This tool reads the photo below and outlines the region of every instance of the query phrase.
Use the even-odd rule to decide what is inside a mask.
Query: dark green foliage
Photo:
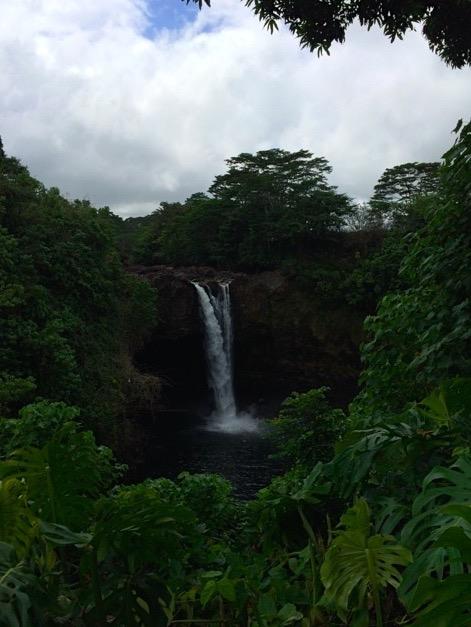
[[[12,477],[25,483],[27,496],[32,510],[36,515],[52,522],[62,524],[74,529],[83,530],[91,514],[91,503],[109,483],[114,474],[110,457],[102,454],[102,450],[96,445],[92,432],[79,432],[73,422],[68,422],[54,433],[49,441],[41,448],[30,447],[16,450],[1,464],[0,479]]]
[[[435,162],[429,163],[421,163],[415,162],[411,163],[405,163],[385,170],[375,186],[372,199],[372,203],[392,203],[408,204],[412,203],[417,196],[423,196],[437,193],[440,187],[439,170],[439,163]]]
[[[254,155],[244,153],[227,161],[229,172],[216,178],[209,190],[216,200],[234,206],[230,222],[240,261],[244,265],[271,266],[274,261],[287,256],[287,251],[306,246],[330,231],[339,230],[350,210],[349,201],[345,195],[338,194],[328,183],[326,176],[332,170],[325,158],[315,157],[305,149],[293,153],[277,149],[258,152]]]
[[[319,461],[326,461],[332,456],[336,442],[344,431],[345,421],[345,414],[340,410],[331,408],[325,397],[327,388],[321,388],[302,393],[293,393],[283,403],[277,418],[270,424],[271,436],[279,451],[278,456],[294,463],[299,463],[308,467]]]
[[[35,517],[28,504],[24,488],[19,480],[13,478],[0,481],[0,542],[10,544],[15,550],[18,556],[23,557],[29,553],[32,543],[38,535],[39,528]]]
[[[207,474],[192,474],[185,472],[180,474],[176,483],[166,479],[146,480],[145,485],[151,487],[164,502],[181,505],[192,510],[200,523],[205,525],[213,534],[224,533],[234,524],[234,520],[242,514],[232,494],[232,486],[227,480],[220,476]]]
[[[433,578],[424,576],[410,606],[412,611],[419,611],[418,619],[413,623],[414,627],[428,627],[433,624],[439,627],[466,627],[470,624],[471,616],[471,575],[454,575],[441,582]]]
[[[27,447],[43,447],[61,427],[77,418],[80,412],[77,408],[68,406],[61,402],[53,403],[42,401],[24,407],[20,410],[18,418],[12,419],[5,419],[0,422],[0,456],[7,456],[16,449]]]
[[[98,506],[97,518],[91,542],[92,554],[86,555],[82,567],[83,576],[91,581],[91,588],[84,588],[83,601],[88,624],[103,624],[109,616],[114,617],[115,624],[125,627],[135,623],[143,625],[158,625],[165,615],[159,604],[159,596],[168,597],[167,586],[177,586],[181,577],[181,568],[189,557],[189,547],[198,543],[196,521],[191,511],[181,506],[165,504],[151,488],[137,486],[120,490],[118,494],[101,501]]]
[[[412,285],[413,277],[399,272],[402,261],[406,258],[414,244],[414,233],[426,227],[426,223],[440,200],[439,163],[406,163],[388,169],[383,173],[374,189],[374,193],[368,205],[358,210],[362,216],[362,228],[382,234],[383,240],[381,246],[358,259],[352,271],[347,272],[341,283],[348,303],[373,311],[378,301],[384,294],[407,289]]]
[[[377,488],[383,495],[393,491],[388,498],[369,490],[370,505],[363,496],[343,513],[334,469],[342,452],[329,464],[318,463],[308,472],[300,466],[275,480],[245,507],[232,501],[229,483],[218,476],[182,474],[176,483],[164,478],[106,492],[107,475],[96,461],[98,450],[88,435],[71,428],[70,422],[59,428],[44,448],[15,453],[0,465],[0,542],[8,541],[23,558],[20,563],[9,548],[14,575],[17,564],[29,577],[18,580],[27,612],[18,624],[26,626],[35,612],[88,625],[113,623],[122,627],[166,625],[175,620],[195,622],[225,620],[231,624],[280,627],[301,621],[310,626],[334,625],[337,620],[356,625],[385,624],[406,611],[419,626],[434,618],[447,627],[466,623],[465,584],[471,563],[470,456],[464,453],[454,464],[437,465],[424,479],[421,491],[412,502],[387,479],[390,460],[380,456],[388,446],[397,446],[392,457],[405,476],[409,474],[407,443],[414,431],[413,414],[419,412],[424,421],[416,436],[428,439],[436,458],[444,461],[470,441],[464,424],[469,422],[471,387],[466,379],[446,385],[410,411],[408,432],[405,415],[399,416],[382,451],[364,461],[372,485],[382,473],[386,480]],[[329,414],[321,389],[307,394],[317,409]],[[39,440],[50,408],[41,403],[36,408]],[[8,612],[15,612],[17,599],[11,595],[6,600]],[[67,440],[68,457],[53,452]],[[352,464],[343,460],[344,472],[352,474]],[[67,521],[76,532],[53,521]],[[398,589],[404,609],[391,591]],[[330,530],[338,522],[338,531]]]
[[[403,501],[408,501],[419,487],[424,475],[447,454],[469,440],[469,418],[471,412],[464,390],[470,390],[470,380],[454,380],[444,384],[419,404],[414,404],[400,414],[366,413],[361,423],[354,413],[350,419],[350,430],[337,448],[337,455],[326,467],[327,473],[333,480],[339,493],[344,497],[366,489],[365,481],[369,491],[384,493],[386,489],[396,497],[400,495]]]
[[[328,184],[327,177],[332,170],[325,158],[315,157],[305,149],[295,152],[273,149],[252,154],[244,153],[227,160],[228,172],[215,178],[208,194],[194,194],[183,203],[164,203],[150,216],[134,219],[132,224],[123,223],[121,237],[133,261],[146,264],[209,265],[220,268],[247,271],[280,269],[302,289],[315,293],[317,298],[360,308],[364,313],[373,312],[380,297],[392,290],[409,286],[406,279],[398,276],[399,265],[412,244],[411,237],[404,236],[424,226],[426,209],[433,196],[429,193],[436,188],[436,164],[417,163],[401,165],[386,171],[379,183],[388,202],[376,200],[367,205],[355,205],[344,195]]]
[[[438,2],[431,0],[409,0],[398,2],[386,0],[246,0],[244,4],[248,5],[271,32],[279,28],[280,23],[286,24],[294,35],[300,39],[301,45],[313,51],[328,53],[333,42],[344,43],[347,28],[356,20],[368,28],[378,25],[390,40],[401,39],[407,31],[414,29],[420,24],[431,49],[442,57],[445,62],[455,67],[461,67],[471,63],[471,45],[469,39],[469,25],[471,21],[471,8],[466,0],[449,0]],[[203,0],[192,0],[202,8]],[[210,0],[204,0],[206,4],[210,6]]]
[[[427,224],[416,236],[414,243],[402,264],[401,273],[410,288],[405,291],[386,296],[379,307],[378,314],[367,321],[366,327],[372,340],[364,346],[363,353],[366,366],[363,376],[365,390],[362,397],[365,403],[373,403],[384,407],[401,408],[407,400],[418,400],[423,393],[451,375],[467,375],[471,365],[471,273],[471,218],[469,188],[471,180],[471,168],[469,156],[471,149],[471,124],[463,128],[456,145],[446,153],[442,176],[442,197],[428,207]]]
[[[341,288],[348,303],[357,307],[362,307],[367,311],[374,311],[378,301],[385,294],[392,291],[402,290],[409,286],[405,278],[399,275],[400,266],[411,245],[411,239],[404,236],[403,232],[393,228],[385,233],[383,241],[379,248],[360,258],[352,271],[346,273],[342,278]]]
[[[30,596],[31,589],[34,584],[34,578],[23,561],[18,559],[14,549],[9,545],[0,541],[0,625],[3,627],[32,627],[31,615],[30,610],[32,606],[32,602]]]
[[[75,404],[84,409],[90,423],[110,421],[123,411],[124,362],[128,343],[136,343],[154,321],[154,296],[148,284],[126,275],[119,259],[116,246],[117,219],[107,208],[96,210],[86,201],[67,201],[55,187],[47,191],[18,161],[3,154],[0,158],[0,342],[0,413],[4,416],[14,416],[17,409],[37,396]]]
[[[183,206],[179,203],[163,205],[162,209],[156,214],[155,228],[160,230],[157,250],[160,250],[161,260],[180,265],[198,265],[211,264],[216,265],[228,263],[224,251],[227,245],[221,241],[220,233],[222,228],[226,228],[225,221],[230,218],[225,206],[215,200],[204,196],[196,198],[190,197]]]
[[[352,209],[349,199],[329,185],[326,176],[332,170],[325,158],[317,157],[305,150],[295,152],[273,149],[252,154],[244,153],[227,160],[228,172],[217,177],[209,190],[211,197],[204,194],[194,194],[184,203],[164,203],[154,214],[147,233],[147,250],[141,251],[141,259],[182,265],[205,264],[235,268],[258,269],[275,267],[292,258],[298,258],[302,253],[316,247],[318,242],[339,231]]]
[[[469,489],[470,461],[469,456],[460,458],[449,468],[435,468],[424,480],[423,489],[414,502],[412,509],[412,518],[404,527],[402,533],[403,541],[414,549],[414,561],[405,571],[399,592],[401,599],[409,610],[418,613],[418,619],[413,625],[439,624],[445,627],[469,624],[470,613],[469,592],[470,583],[469,566],[471,562],[471,494]]]

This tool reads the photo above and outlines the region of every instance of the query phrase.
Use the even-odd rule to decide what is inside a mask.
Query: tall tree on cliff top
[[[307,149],[294,152],[278,149],[271,149],[252,154],[244,153],[227,160],[228,170],[225,174],[218,176],[209,190],[215,199],[225,204],[232,203],[233,209],[230,222],[239,240],[239,252],[242,260],[253,260],[264,266],[273,263],[274,257],[287,248],[325,235],[327,231],[337,230],[343,225],[345,217],[351,210],[348,197],[337,193],[334,187],[329,185],[327,177],[332,168],[324,157],[314,157]]]
[[[302,47],[307,47],[312,51],[328,53],[333,42],[344,43],[347,28],[356,20],[369,29],[376,25],[380,26],[390,40],[401,39],[406,32],[420,25],[432,51],[436,53],[448,64],[454,67],[461,67],[471,64],[471,2],[467,0],[245,0],[245,4],[249,6],[270,31],[278,29],[280,23],[286,24],[294,35],[299,38]],[[188,3],[193,1],[201,7],[204,3],[210,6],[210,0],[184,0]]]
[[[157,261],[181,264],[210,264],[249,269],[279,267],[282,260],[295,256],[302,250],[313,250],[334,231],[338,231],[345,224],[345,218],[352,210],[350,199],[328,183],[327,177],[332,168],[324,157],[315,157],[305,149],[294,152],[278,149],[270,149],[253,154],[243,153],[227,160],[228,172],[216,177],[209,191],[211,195],[195,194],[184,203],[164,203],[152,216],[152,222],[148,231],[148,253]]]
[[[408,230],[413,229],[415,224],[419,218],[420,204],[418,200],[438,193],[440,188],[440,181],[439,172],[440,164],[436,162],[428,163],[405,163],[385,170],[374,187],[374,193],[370,202],[370,218],[372,222],[388,226],[401,226]]]
[[[264,195],[271,198],[282,198],[284,203],[290,205],[301,197],[305,197],[316,191],[330,191],[334,189],[328,185],[326,176],[333,170],[324,157],[314,157],[308,150],[301,150],[292,153],[281,149],[273,149],[256,152],[256,154],[242,153],[225,161],[229,165],[227,173],[216,177],[209,191],[217,198],[224,198],[243,204],[250,203],[252,198]]]

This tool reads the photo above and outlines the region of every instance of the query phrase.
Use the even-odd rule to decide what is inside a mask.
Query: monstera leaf
[[[391,435],[387,429],[382,427],[376,427],[372,429],[350,432],[338,446],[338,452],[331,462],[325,465],[327,476],[333,480],[336,490],[341,497],[348,498],[354,493],[365,479],[370,471],[377,455],[383,450],[400,439],[397,435]]]
[[[380,534],[370,535],[370,514],[368,505],[365,500],[359,500],[341,519],[341,525],[346,528],[337,534],[326,554],[325,560],[321,568],[321,576],[325,589],[324,598],[327,603],[336,607],[342,611],[364,609],[368,608],[368,593],[372,596],[375,606],[377,625],[382,625],[380,598],[380,590],[388,586],[398,587],[401,580],[401,574],[398,567],[407,565],[412,559],[409,550],[398,544],[394,537]]]
[[[448,547],[433,546],[422,553],[419,553],[411,564],[407,567],[403,573],[402,581],[398,592],[401,600],[408,609],[412,610],[413,605],[413,599],[416,593],[417,589],[424,577],[429,577],[433,575],[435,581],[443,579],[447,574],[458,575],[463,573],[463,566],[460,552],[456,548]]]
[[[471,458],[464,456],[458,459],[450,468],[436,467],[424,479],[422,491],[414,501],[412,508],[412,519],[404,526],[401,536],[402,543],[412,548],[417,552],[423,552],[432,545],[446,528],[457,524],[456,516],[444,510],[445,505],[471,503]]]
[[[450,468],[437,467],[425,478],[422,491],[415,500],[412,507],[413,517],[403,528],[401,538],[404,543],[414,550],[414,562],[403,572],[403,580],[398,593],[407,608],[413,608],[413,600],[424,578],[432,578],[436,582],[451,576],[459,576],[466,572],[467,565],[471,562],[471,463],[468,457],[462,457]]]
[[[410,611],[418,611],[418,617],[412,625],[416,627],[469,627],[471,623],[471,574],[451,576],[442,581],[429,577],[422,578],[409,605]]]
[[[438,467],[433,469],[424,480],[423,485],[422,493],[415,499],[412,511],[413,515],[417,515],[426,508],[435,507],[439,503],[452,501],[460,503],[467,502],[471,502],[471,458],[467,456],[462,456],[449,468]]]
[[[332,479],[340,497],[349,498],[358,490],[374,468],[387,456],[393,456],[396,461],[400,459],[404,469],[409,466],[412,471],[418,460],[428,463],[436,457],[444,447],[455,447],[465,444],[470,438],[469,428],[471,413],[471,384],[469,379],[454,379],[444,383],[420,403],[411,406],[398,416],[384,416],[380,422],[371,428],[350,431],[336,446],[336,455],[332,461],[325,465],[326,476]]]

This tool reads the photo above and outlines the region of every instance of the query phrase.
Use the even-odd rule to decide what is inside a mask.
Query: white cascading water
[[[232,355],[233,337],[230,292],[229,283],[221,283],[217,285],[217,293],[213,294],[208,286],[193,282],[198,295],[201,314],[204,325],[206,358],[208,367],[208,382],[214,398],[214,411],[210,418],[209,428],[227,432],[254,431],[258,429],[257,421],[247,413],[238,413],[234,394],[233,375],[233,360]]]

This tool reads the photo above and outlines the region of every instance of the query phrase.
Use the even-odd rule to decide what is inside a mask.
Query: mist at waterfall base
[[[183,471],[195,473],[216,473],[222,475],[232,483],[235,495],[243,499],[253,498],[258,490],[268,484],[274,475],[282,472],[282,465],[271,458],[272,448],[271,442],[267,439],[265,422],[257,417],[257,409],[238,411],[234,389],[233,354],[233,330],[229,284],[224,282],[207,285],[193,283],[198,297],[204,341],[208,387],[210,391],[209,405],[188,411],[160,415],[156,432],[150,435],[146,444],[145,461],[134,479],[139,480],[148,476],[175,478]]]

